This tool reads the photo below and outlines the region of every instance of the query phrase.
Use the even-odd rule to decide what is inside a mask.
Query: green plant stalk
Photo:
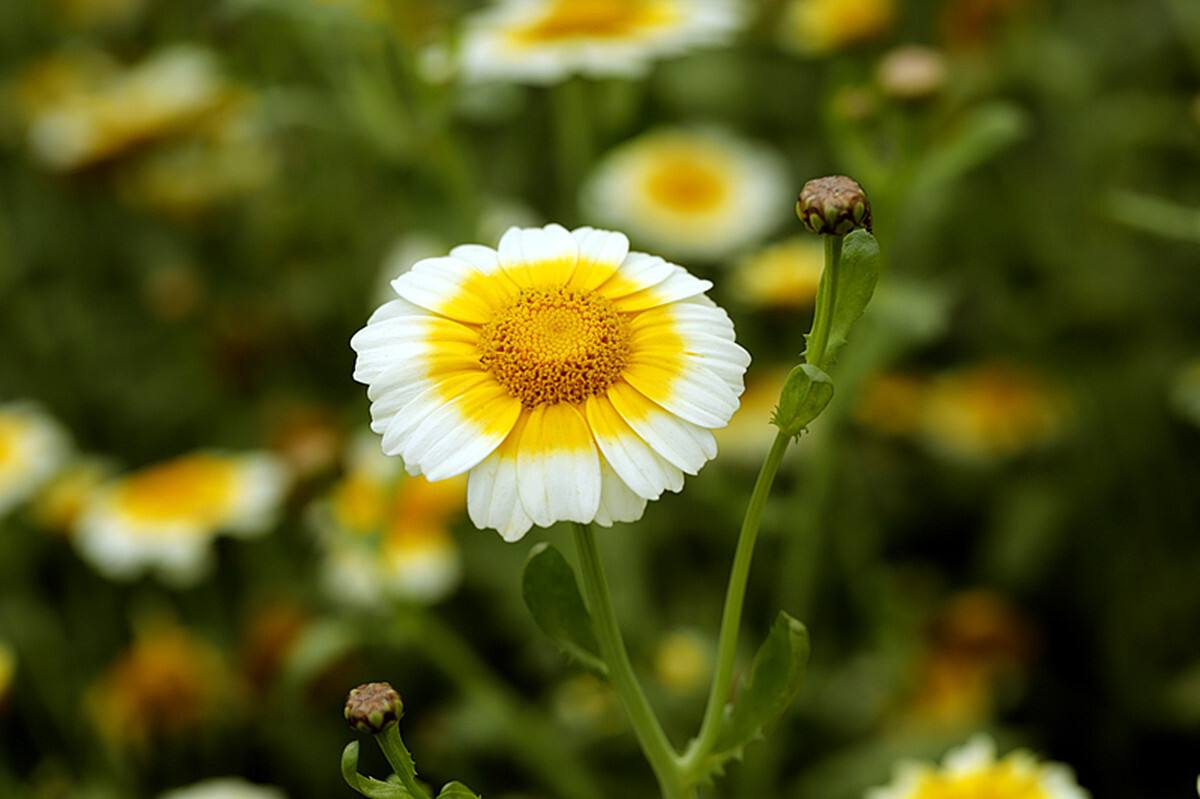
[[[703,759],[710,754],[718,738],[725,707],[731,693],[741,618],[754,548],[756,544],[763,510],[791,437],[781,431],[777,435],[764,460],[754,487],[740,531],[723,612],[713,679],[700,731],[679,762],[690,782],[702,777]],[[843,236],[825,236],[825,263],[820,282],[812,329],[805,355],[807,362],[823,369],[836,297]]]
[[[592,150],[587,91],[587,87],[581,78],[575,78],[564,82],[552,91],[551,102],[555,131],[556,157],[560,212],[569,220],[574,221],[576,214],[576,202],[578,190],[592,155]]]
[[[584,591],[595,625],[595,631],[602,655],[609,668],[609,678],[629,718],[639,742],[658,780],[664,799],[693,799],[696,793],[683,779],[676,756],[635,675],[622,638],[593,531],[588,524],[576,524],[574,537],[579,557]]]
[[[393,723],[382,732],[376,736],[376,740],[393,770],[399,778],[402,785],[415,799],[430,799],[430,793],[417,782],[413,758],[403,742],[398,724]]]

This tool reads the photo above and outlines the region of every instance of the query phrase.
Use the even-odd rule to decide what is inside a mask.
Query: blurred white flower
[[[0,403],[0,517],[27,500],[62,468],[71,450],[69,437],[59,424],[36,405],[24,402]]]
[[[463,75],[470,80],[496,80],[551,84],[576,73],[597,76],[635,77],[644,73],[652,60],[676,55],[700,46],[727,43],[741,23],[738,5],[730,0],[503,0],[467,20],[461,53]]]
[[[210,564],[212,539],[221,532],[245,537],[263,532],[273,522],[288,482],[286,470],[276,457],[263,453],[233,454],[201,450],[114,480],[95,492],[81,513],[75,542],[82,556],[103,574],[115,578],[131,578],[146,570],[156,570],[165,580],[182,585],[192,583],[202,577]]]
[[[215,778],[196,783],[186,787],[178,788],[162,793],[158,799],[285,799],[285,794],[277,788],[253,784],[237,778]]]
[[[636,243],[680,257],[721,258],[761,240],[791,214],[794,199],[787,176],[787,166],[775,152],[718,130],[705,128],[656,130],[619,146],[601,161],[583,189],[582,203],[589,217],[627,230]]]

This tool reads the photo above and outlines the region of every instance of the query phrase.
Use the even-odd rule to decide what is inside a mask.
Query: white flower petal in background
[[[71,451],[69,436],[58,423],[35,404],[23,402],[0,404],[0,516],[4,515],[29,498],[64,466]]]
[[[184,787],[173,789],[159,795],[159,799],[286,799],[285,794],[278,788],[253,784],[239,778],[228,777],[210,779]]]

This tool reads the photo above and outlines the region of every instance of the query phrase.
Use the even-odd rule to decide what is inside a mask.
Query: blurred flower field
[[[0,797],[59,799],[328,799],[356,794],[401,799],[521,798],[1062,799],[1195,796],[1200,760],[1200,8],[1194,0],[280,0],[47,0],[0,4]],[[797,669],[765,726],[741,725],[765,690],[771,645],[789,634]],[[842,328],[834,293],[870,239],[882,273]],[[850,175],[866,190],[833,218],[796,198],[812,177]],[[796,365],[833,399],[787,430]],[[762,524],[742,606],[729,564]],[[611,646],[628,647],[636,690]],[[407,745],[417,776],[394,756]]]

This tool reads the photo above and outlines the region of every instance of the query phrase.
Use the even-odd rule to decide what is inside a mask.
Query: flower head
[[[796,212],[801,221],[811,232],[822,235],[845,235],[858,228],[871,230],[872,224],[869,199],[861,186],[854,180],[845,176],[829,176],[808,181],[802,189],[796,204]]]
[[[169,581],[184,584],[200,579],[209,564],[211,541],[220,532],[246,536],[264,531],[273,520],[287,484],[285,470],[275,457],[262,453],[236,455],[204,450],[149,467],[112,481],[95,492],[80,516],[75,541],[82,555],[104,574],[118,578],[130,578],[147,569],[155,569]]]
[[[760,240],[786,217],[790,191],[786,165],[774,152],[715,129],[667,129],[651,132],[618,147],[602,160],[584,188],[583,204],[592,216],[628,230],[635,239],[677,255],[717,259]]]
[[[461,554],[449,528],[459,518],[466,493],[466,479],[459,477],[432,483],[422,477],[405,475],[401,464],[382,455],[377,442],[363,438],[356,442],[352,450],[348,471],[333,487],[328,497],[313,510],[325,553],[324,578],[328,591],[341,601],[368,606],[389,597],[418,602],[434,602],[447,596],[458,584],[461,574]]]
[[[403,715],[403,702],[398,692],[388,682],[376,682],[361,685],[351,690],[345,703],[344,716],[351,727],[360,731],[378,734],[387,727],[398,722]]]
[[[29,498],[61,469],[70,451],[69,438],[59,424],[37,407],[27,403],[0,403],[0,517]]]
[[[658,680],[671,693],[682,696],[696,692],[704,686],[712,671],[712,666],[709,643],[698,633],[688,630],[676,630],[664,637],[657,648],[654,659],[655,673]]]
[[[822,55],[879,38],[892,27],[895,17],[895,0],[791,0],[787,7],[783,30],[784,45],[806,55]]]
[[[185,787],[173,789],[160,795],[158,799],[285,799],[285,794],[277,788],[249,783],[239,778],[215,778],[202,781]]]
[[[1058,764],[1041,762],[1028,752],[1015,751],[997,760],[994,741],[983,735],[974,738],[964,746],[947,754],[941,768],[921,763],[907,763],[900,765],[891,786],[869,790],[867,799],[1008,799],[1088,799],[1088,793],[1078,786],[1070,769]]]
[[[468,512],[477,527],[497,529],[506,540],[518,540],[532,525],[547,526],[562,520],[608,524],[639,519],[646,501],[682,487],[684,473],[695,474],[717,451],[711,430],[725,425],[736,410],[749,355],[735,343],[730,318],[703,295],[712,286],[658,257],[630,251],[627,238],[621,233],[550,225],[540,229],[509,229],[496,250],[478,245],[457,246],[448,257],[423,260],[392,283],[398,297],[379,308],[351,343],[358,355],[354,378],[368,385],[374,431],[382,434],[385,453],[401,456],[409,472],[437,481],[468,472]]]
[[[463,42],[462,70],[472,80],[494,79],[533,83],[553,83],[576,73],[598,76],[637,76],[644,72],[652,60],[682,53],[694,47],[725,43],[741,23],[736,5],[728,0],[505,0],[469,19]]]

